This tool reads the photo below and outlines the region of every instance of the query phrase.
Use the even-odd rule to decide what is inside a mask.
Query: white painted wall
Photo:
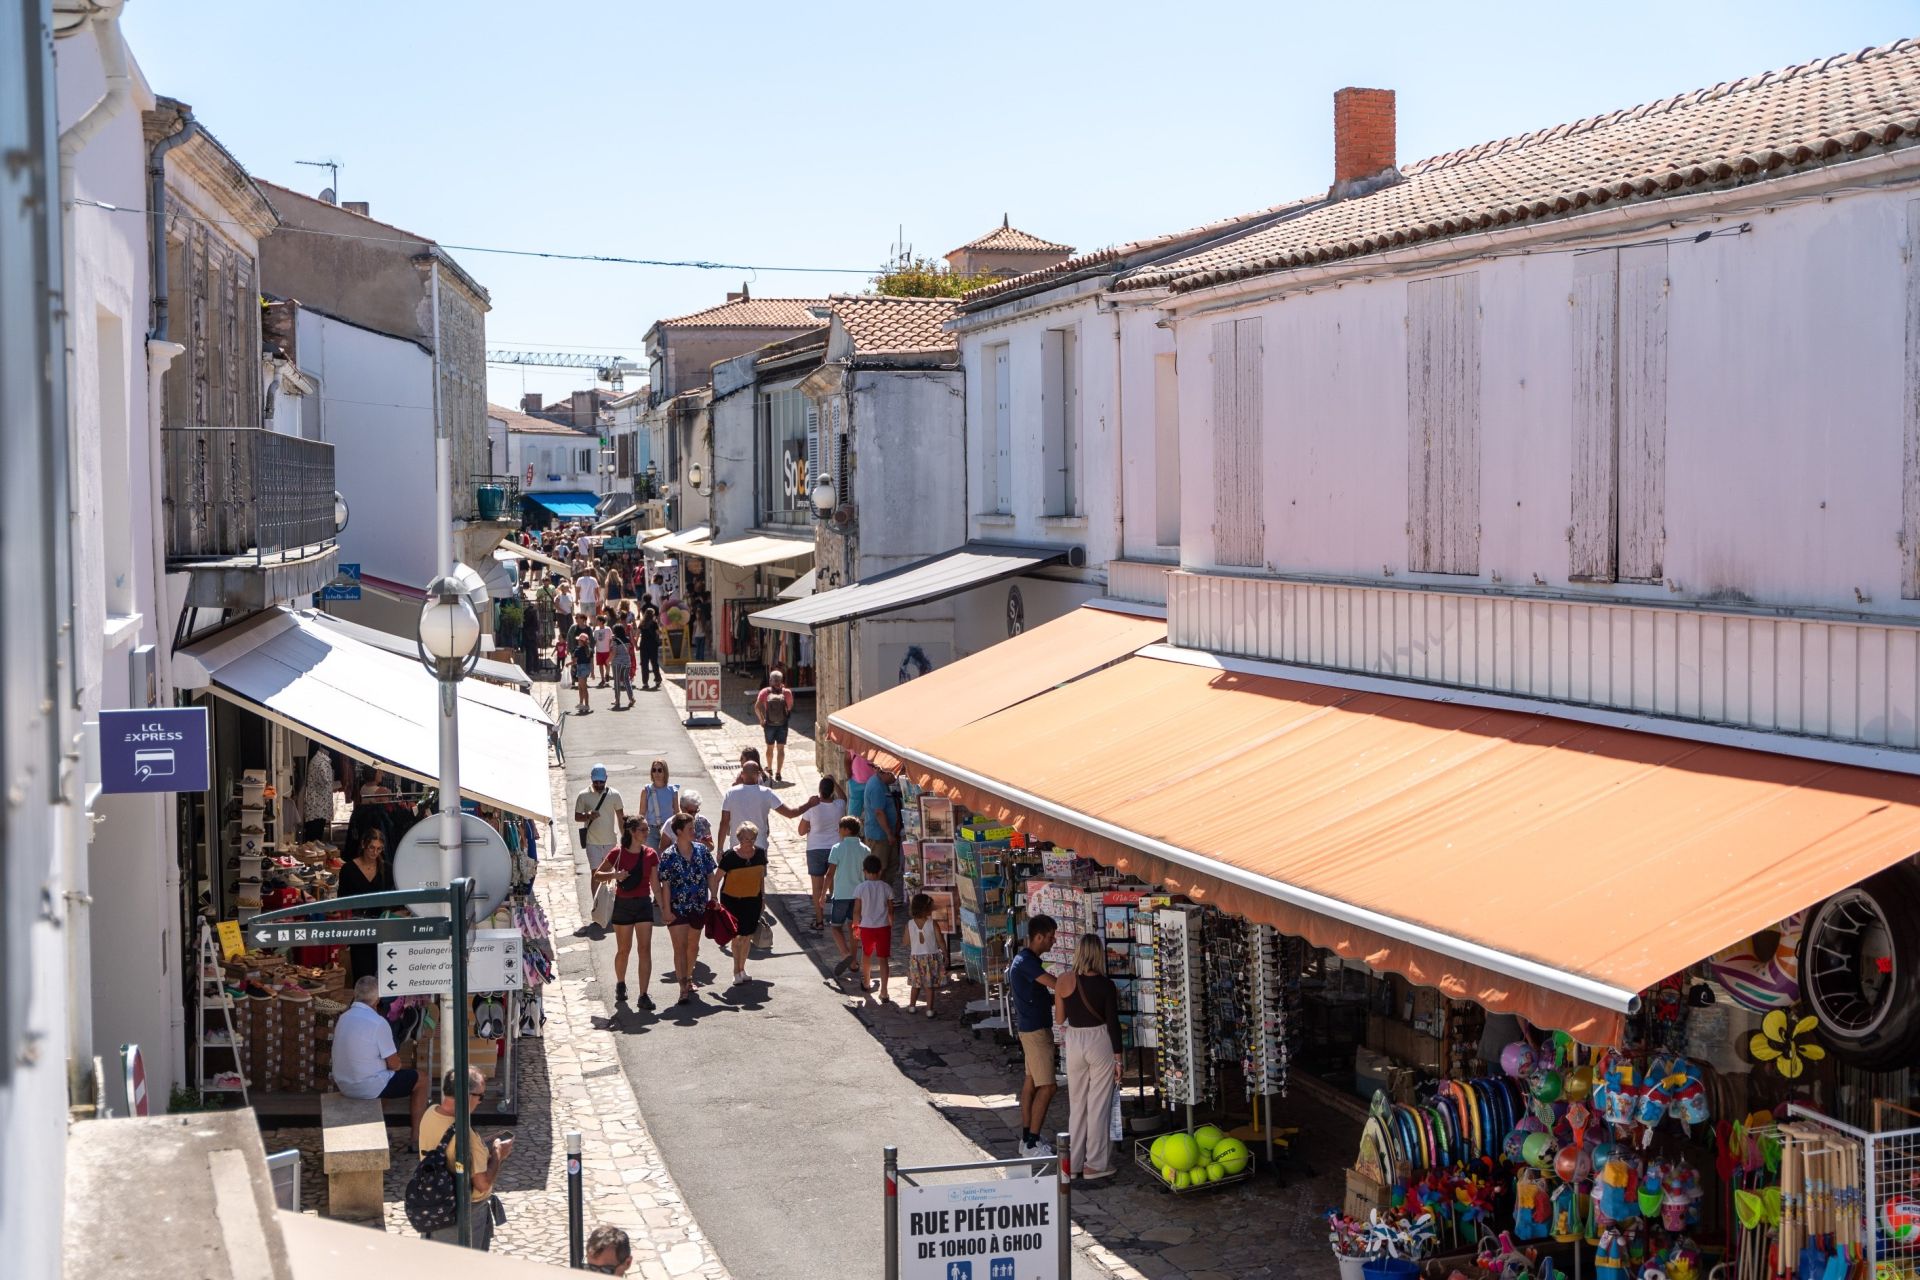
[[[510,431],[508,435],[508,449],[512,462],[512,473],[519,478],[523,492],[600,492],[595,467],[598,449],[597,437],[577,432],[562,434]],[[530,466],[532,479],[528,480]]]
[[[298,316],[297,347],[303,371],[317,377],[323,392],[325,440],[335,448],[336,485],[350,507],[350,523],[340,538],[340,561],[361,564],[363,574],[422,589],[436,574],[435,537],[430,513],[435,476],[431,357],[415,344],[350,325],[307,309]]]
[[[1177,442],[1178,416],[1173,404],[1163,403],[1156,359],[1174,359],[1175,345],[1173,332],[1159,323],[1165,314],[1154,307],[1123,306],[1118,312],[1120,337],[1119,364],[1119,417],[1121,428],[1117,441],[1121,479],[1121,553],[1132,560],[1177,562],[1180,543],[1160,541],[1158,519],[1162,495],[1162,471],[1172,463],[1168,479],[1174,483],[1170,505],[1179,506],[1177,480],[1182,473]],[[1206,508],[1196,518],[1204,522]]]
[[[714,430],[710,466],[702,468],[712,489],[710,510],[714,541],[723,541],[743,536],[757,525],[754,464],[757,388],[752,384],[750,371],[754,356],[750,353],[716,367],[716,378],[721,369],[745,365],[747,372],[738,389],[723,397],[717,394],[709,409]]]
[[[850,396],[853,500],[858,519],[855,580],[954,549],[966,541],[965,387],[959,371],[853,370]],[[823,442],[822,452],[830,458],[831,442]]]
[[[1669,247],[1665,583],[1577,586],[1580,594],[1626,601],[1740,602],[1917,616],[1920,606],[1900,598],[1908,202],[1917,194],[1909,188],[1739,215],[1752,230]],[[1266,563],[1271,572],[1464,585],[1570,588],[1573,254],[1539,251],[1431,272],[1477,271],[1481,320],[1479,574],[1408,575],[1407,279],[1362,280],[1238,308],[1177,316],[1184,511],[1213,511],[1210,326],[1228,315],[1264,317],[1264,506]],[[1183,522],[1182,564],[1203,570],[1217,563],[1206,519]]]

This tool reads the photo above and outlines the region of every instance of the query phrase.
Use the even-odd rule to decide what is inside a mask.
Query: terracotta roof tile
[[[1244,238],[1156,265],[1126,277],[1116,288],[1164,286],[1178,292],[1480,230],[1577,214],[1597,207],[1665,198],[1704,189],[1738,187],[1920,141],[1920,40],[1904,39],[1890,45],[1814,61],[1507,139],[1483,143],[1404,166],[1404,181],[1372,193],[1319,206]]]
[[[949,252],[978,251],[1008,253],[1071,254],[1075,251],[1072,246],[1047,241],[1031,234],[1011,227],[1004,222],[1002,226],[972,240]]]
[[[677,317],[658,321],[658,325],[683,327],[806,328],[819,326],[826,322],[813,310],[826,308],[826,299],[792,298],[751,298],[746,300],[729,302]]]
[[[509,432],[571,436],[579,436],[591,433],[553,420],[528,414],[521,411],[489,403],[487,407],[487,417],[504,422]]]
[[[856,357],[889,354],[910,354],[949,352],[957,349],[957,340],[943,328],[958,311],[958,300],[950,298],[931,299],[867,295],[836,295],[830,301],[834,313],[841,321],[853,343]]]

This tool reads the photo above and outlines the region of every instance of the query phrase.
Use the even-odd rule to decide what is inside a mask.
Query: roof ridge
[[[1869,46],[1854,53],[1839,53],[1638,104],[1496,140],[1485,141],[1409,163],[1401,169],[1404,176],[1433,172],[1577,133],[1591,132],[1621,123],[1721,99],[1826,70],[1839,63],[1862,62],[1920,46],[1920,37],[1906,37],[1878,46]]]

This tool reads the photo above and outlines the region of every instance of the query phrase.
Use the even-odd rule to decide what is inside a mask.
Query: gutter
[[[168,341],[170,288],[166,221],[165,161],[168,153],[199,135],[201,129],[189,108],[183,108],[180,115],[180,128],[170,135],[155,142],[150,150],[148,165],[151,269],[153,304],[153,326],[148,335],[150,341]]]

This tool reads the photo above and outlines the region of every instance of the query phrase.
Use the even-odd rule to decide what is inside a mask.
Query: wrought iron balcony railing
[[[164,502],[169,562],[229,560],[251,556],[256,562],[292,559],[306,549],[330,545],[337,539],[334,446],[257,428],[195,428],[166,428],[162,432],[165,473]]]

